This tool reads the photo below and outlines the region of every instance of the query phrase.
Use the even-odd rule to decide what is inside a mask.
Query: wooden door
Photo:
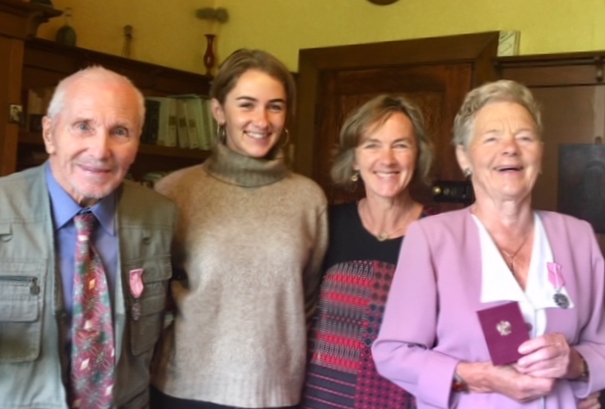
[[[299,58],[299,91],[297,125],[295,139],[295,170],[315,179],[324,189],[332,203],[347,201],[360,196],[362,192],[346,192],[334,187],[329,178],[332,154],[338,142],[338,134],[344,118],[350,111],[378,94],[387,93],[405,94],[416,102],[423,110],[428,130],[434,141],[436,157],[432,175],[435,179],[450,180],[464,180],[455,160],[454,150],[450,142],[453,119],[465,95],[473,86],[497,78],[492,59],[496,56],[498,32],[449,37],[301,50]],[[416,187],[413,192],[416,198],[426,204],[432,203],[429,188]]]

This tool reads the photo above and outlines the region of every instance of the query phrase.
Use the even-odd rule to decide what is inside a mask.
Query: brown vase
[[[206,68],[206,76],[212,76],[212,69],[214,66],[215,62],[214,45],[214,41],[216,36],[213,34],[206,34],[205,36],[207,40],[207,45],[205,53],[203,58],[204,64]]]

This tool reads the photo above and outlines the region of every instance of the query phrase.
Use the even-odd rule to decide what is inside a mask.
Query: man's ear
[[[222,106],[219,101],[215,98],[214,97],[211,101],[211,110],[214,118],[217,122],[220,125],[224,125],[226,121],[225,119],[225,115],[224,110]]]
[[[42,120],[42,134],[46,152],[50,155],[54,154],[55,150],[56,150],[54,144],[52,136],[53,126],[53,121],[49,116],[44,116]]]

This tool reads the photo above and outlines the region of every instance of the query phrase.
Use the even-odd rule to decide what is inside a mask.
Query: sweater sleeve
[[[386,378],[416,396],[419,401],[425,402],[436,408],[448,408],[449,404],[452,379],[458,360],[440,352],[432,350],[436,342],[437,336],[438,306],[438,288],[431,251],[431,246],[419,223],[410,225],[401,249],[395,274],[391,286],[381,327],[379,334],[372,347],[372,353],[378,372]]]
[[[321,270],[328,244],[328,230],[327,205],[324,198],[323,204],[317,212],[314,229],[315,235],[313,243],[311,245],[311,253],[307,264],[304,271],[305,310],[307,327],[309,327],[316,310],[320,284],[321,282]]]

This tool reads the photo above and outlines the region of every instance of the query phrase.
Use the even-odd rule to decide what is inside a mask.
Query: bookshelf
[[[211,77],[102,53],[77,47],[71,47],[40,39],[27,39],[24,44],[21,87],[21,94],[24,111],[27,111],[29,90],[38,90],[55,86],[60,80],[82,68],[92,65],[99,65],[129,77],[145,96],[164,96],[180,94],[189,94],[208,95]],[[197,149],[187,149],[145,144],[141,143],[136,161],[131,168],[131,173],[134,178],[140,180],[148,172],[173,170],[200,163],[210,155],[209,151]],[[21,170],[42,163],[46,158],[41,133],[34,130],[28,120],[19,127],[15,170]]]
[[[37,29],[40,24],[60,15],[60,11],[34,3],[24,2],[20,0],[0,0],[0,176],[11,173],[15,170],[16,166],[19,125],[11,122],[10,109],[11,105],[19,105],[21,101],[21,76],[23,64],[24,45],[27,39],[35,36]]]

